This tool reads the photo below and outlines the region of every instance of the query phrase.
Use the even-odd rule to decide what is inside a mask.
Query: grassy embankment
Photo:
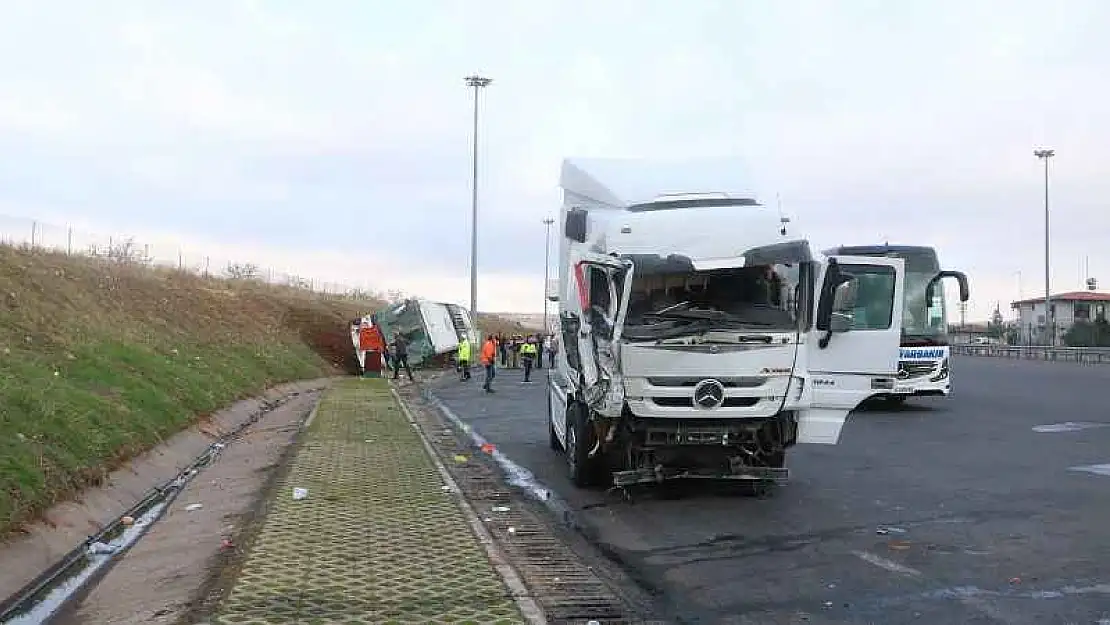
[[[349,372],[354,365],[348,321],[379,306],[382,302],[341,300],[287,287],[203,277],[171,270],[0,246],[0,537],[18,529],[51,505],[100,480],[112,469],[194,422],[198,417],[281,382]]]

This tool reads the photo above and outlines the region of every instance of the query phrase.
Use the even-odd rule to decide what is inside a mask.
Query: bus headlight
[[[943,380],[949,376],[949,360],[946,356],[942,362],[939,371],[936,376],[930,378],[930,382],[935,382]]]

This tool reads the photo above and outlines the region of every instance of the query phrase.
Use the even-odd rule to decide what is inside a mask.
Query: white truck
[[[878,389],[891,390],[895,383],[902,315],[904,263],[901,259],[813,255],[806,239],[792,236],[777,212],[760,204],[752,193],[729,190],[728,179],[696,181],[691,172],[633,162],[566,160],[560,173],[564,199],[559,221],[559,317],[561,345],[554,370],[549,372],[547,409],[551,448],[564,452],[570,480],[577,486],[610,485],[617,487],[681,478],[780,481],[787,478],[785,451],[796,443],[836,444],[848,413]],[[851,319],[862,314],[872,320],[860,331]]]

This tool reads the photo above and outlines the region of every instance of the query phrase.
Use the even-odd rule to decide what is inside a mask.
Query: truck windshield
[[[634,273],[624,333],[628,339],[656,339],[716,329],[797,330],[804,323],[798,312],[808,310],[808,294],[812,289],[802,287],[812,273],[808,263],[760,265],[705,271],[658,272]]]
[[[934,290],[934,295],[931,301],[926,301],[925,291],[928,283],[937,273],[932,271],[925,272],[908,271],[906,276],[903,321],[903,346],[924,345],[948,345],[947,328],[947,314],[945,302],[943,284],[938,283]]]

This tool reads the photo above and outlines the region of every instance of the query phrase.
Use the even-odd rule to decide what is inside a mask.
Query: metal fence
[[[325,296],[343,298],[385,298],[389,296],[342,284],[280,271],[253,262],[249,259],[231,257],[225,253],[188,250],[168,241],[143,241],[128,235],[95,233],[68,226],[61,226],[27,218],[0,215],[0,243],[115,261],[172,268],[204,276],[251,279],[269,283],[301,288]]]
[[[1046,361],[1069,362],[1092,365],[1105,364],[1110,364],[1110,348],[1062,347],[1028,346],[979,345],[971,344],[951,344],[951,353],[974,356]]]

